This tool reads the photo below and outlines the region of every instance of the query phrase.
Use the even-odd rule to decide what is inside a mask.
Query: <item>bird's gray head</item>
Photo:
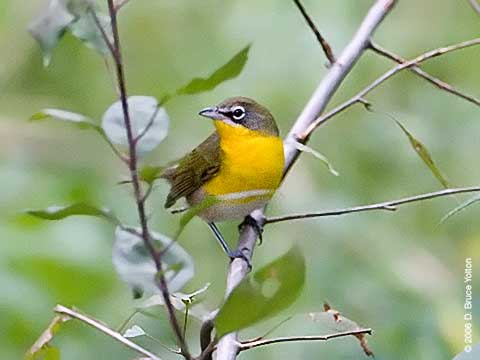
[[[199,112],[200,115],[216,120],[222,121],[233,126],[242,126],[251,130],[263,132],[268,135],[278,136],[279,132],[275,121],[270,111],[252,99],[245,97],[233,97],[225,100],[216,106],[206,108]]]

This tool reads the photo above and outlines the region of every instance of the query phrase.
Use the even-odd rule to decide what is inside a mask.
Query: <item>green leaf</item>
[[[189,293],[185,293],[177,292],[173,295],[178,298],[180,298],[183,302],[194,303],[198,296],[206,292],[210,286],[210,283],[206,283],[203,287],[193,292]]]
[[[142,167],[139,171],[139,176],[140,180],[145,182],[149,184],[150,185],[157,179],[158,179],[166,167],[164,166],[155,166],[147,165]]]
[[[477,195],[468,200],[456,207],[450,211],[444,216],[441,219],[439,224],[443,223],[456,214],[477,202],[480,201],[480,195]]]
[[[51,53],[58,43],[64,34],[67,28],[75,19],[75,17],[68,9],[65,1],[61,0],[51,0],[49,4],[42,14],[37,17],[30,25],[28,29],[33,38],[39,43],[43,53],[43,62],[44,66],[48,66],[51,61]]]
[[[133,326],[125,331],[123,335],[126,338],[133,338],[146,335],[146,333],[141,327],[137,325],[133,325]]]
[[[426,147],[407,130],[404,125],[397,120],[393,119],[408,138],[410,143],[412,147],[419,156],[428,167],[432,173],[436,178],[445,188],[449,188],[450,186],[448,182],[445,177],[436,165],[433,160],[429,152]]]
[[[324,311],[315,313],[310,313],[309,315],[310,319],[319,325],[326,330],[331,334],[362,330],[366,328],[360,326],[356,322],[349,319],[344,316],[338,311],[331,308],[329,304],[324,303]],[[367,356],[372,356],[374,355],[368,346],[366,337],[367,333],[362,333],[353,335],[358,339],[363,350]]]
[[[480,358],[480,344],[475,344],[477,345],[471,346],[468,350],[465,350],[454,357],[453,360],[475,360]]]
[[[112,257],[114,266],[121,279],[133,288],[149,293],[160,293],[155,281],[157,274],[155,264],[146,248],[143,239],[139,236],[141,229],[124,229],[118,226],[115,232],[115,240]],[[169,238],[161,234],[157,233],[151,232],[151,236],[155,247],[158,251],[168,249],[162,256],[163,271],[169,285],[169,291],[174,292],[179,290],[194,276],[194,265],[192,257],[179,245]]]
[[[322,162],[327,168],[330,173],[335,176],[339,176],[339,174],[333,167],[328,159],[322,154],[312,148],[297,141],[293,140],[292,142],[296,148],[296,149],[300,151],[309,153],[316,157],[318,159],[322,161]]]
[[[162,142],[168,134],[169,120],[168,114],[164,108],[159,106],[158,102],[154,97],[144,96],[132,96],[127,99],[132,130],[132,134],[134,138],[141,137],[137,144],[137,149],[140,155],[146,154],[152,150]],[[114,143],[122,145],[128,145],[128,141],[124,118],[123,108],[121,101],[117,101],[108,108],[104,114],[102,120],[102,127],[108,138]]]
[[[252,278],[244,279],[237,288],[235,288],[219,311],[214,321],[218,336],[220,337],[228,333],[247,327],[276,314],[287,307],[294,302],[299,295],[303,286],[305,279],[305,259],[299,248],[295,246],[284,255],[256,272]]]
[[[85,127],[90,127],[91,125],[95,125],[92,120],[85,116],[81,114],[59,109],[44,109],[32,115],[30,118],[31,121],[36,121],[51,118],[72,122],[81,125],[85,125]]]
[[[85,43],[87,47],[94,49],[104,56],[109,53],[109,48],[103,37],[101,32],[95,22],[91,11],[86,10],[72,23],[69,26],[71,33],[80,40]],[[113,43],[113,37],[110,22],[110,17],[103,14],[97,14],[98,20],[110,42]]]
[[[59,350],[49,345],[51,341],[55,335],[60,329],[63,323],[71,319],[71,318],[65,315],[56,315],[48,326],[37,340],[28,351],[25,356],[25,360],[60,360],[60,354]]]
[[[116,151],[114,146],[109,139],[102,128],[100,126],[93,122],[93,120],[81,114],[76,113],[64,110],[56,109],[44,109],[30,116],[30,121],[39,121],[52,118],[53,119],[64,121],[76,125],[79,129],[84,130],[92,130],[99,134],[104,141],[113,149]]]
[[[80,215],[97,217],[102,218],[111,222],[117,225],[121,223],[112,212],[112,211],[106,208],[98,208],[94,206],[88,204],[82,203],[77,203],[72,205],[64,206],[51,206],[45,209],[37,210],[27,210],[26,213],[41,219],[48,220],[60,220],[72,216]]]
[[[203,201],[195,206],[188,209],[184,215],[180,218],[179,225],[175,234],[174,239],[178,239],[181,234],[190,221],[197,215],[208,208],[212,206],[220,201],[219,199],[213,196],[206,196]]]
[[[219,68],[207,78],[195,78],[186,85],[176,90],[177,95],[187,95],[195,94],[211,90],[223,82],[236,77],[241,73],[247,61],[250,45],[248,45],[236,54],[225,64]]]
[[[106,55],[109,50],[100,30],[94,21],[92,4],[88,1],[82,0],[51,0],[48,6],[44,11],[37,19],[33,21],[29,27],[29,31],[39,44],[44,54],[44,65],[48,66],[51,61],[51,53],[66,32],[69,31],[89,47],[96,50],[102,55]],[[97,12],[97,18],[109,40],[112,41],[112,34],[109,17]]]
[[[211,310],[204,307],[201,303],[199,297],[207,290],[211,283],[207,283],[204,287],[193,292],[187,294],[179,292],[171,293],[170,300],[175,309],[184,313],[188,310],[188,315],[202,321],[211,313]],[[148,316],[152,314],[145,310],[155,306],[164,306],[164,301],[162,295],[156,294],[148,298],[137,306],[137,311]]]

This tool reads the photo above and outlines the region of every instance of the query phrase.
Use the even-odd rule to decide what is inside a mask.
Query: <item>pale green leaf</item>
[[[154,97],[144,96],[130,96],[127,101],[128,105],[133,138],[141,137],[137,144],[137,151],[142,155],[147,153],[152,150],[162,142],[168,134],[169,120],[168,114],[164,108],[159,106],[158,102]],[[128,145],[128,141],[126,129],[123,109],[121,101],[117,101],[108,108],[104,114],[102,120],[102,127],[108,138],[114,143],[121,145]]]
[[[445,188],[449,188],[450,186],[448,182],[445,177],[434,162],[429,152],[425,146],[408,131],[404,125],[397,120],[395,121],[400,128],[408,138],[410,143],[412,147],[422,160],[427,166],[435,177]]]
[[[91,11],[85,11],[73,22],[68,26],[72,34],[83,42],[89,47],[97,51],[104,56],[108,54],[109,50],[108,46],[103,37],[101,32],[95,22]],[[97,18],[109,40],[112,44],[113,38],[109,16],[102,14],[97,14]]]
[[[61,0],[51,0],[48,5],[44,10],[30,25],[28,29],[33,38],[39,43],[43,53],[43,62],[44,66],[48,66],[51,61],[51,52],[56,46],[70,24],[75,20],[75,16],[68,9],[65,1]]]
[[[177,95],[189,95],[211,90],[223,82],[237,77],[242,71],[248,59],[248,56],[250,45],[248,45],[232,57],[229,61],[219,68],[208,77],[204,78],[195,78],[186,85],[180,88],[176,92]]]
[[[133,326],[125,331],[123,335],[126,338],[133,338],[146,335],[146,333],[141,327],[137,325],[133,325]]]
[[[112,257],[114,266],[121,279],[135,289],[152,294],[159,292],[156,282],[157,270],[154,262],[146,248],[143,239],[139,236],[141,229],[124,229],[118,226],[115,232],[115,240]],[[194,265],[192,257],[177,243],[171,239],[159,233],[151,232],[151,237],[155,247],[159,251],[166,250],[162,257],[163,273],[169,285],[169,291],[174,292],[178,291],[194,276]]]
[[[476,344],[467,348],[465,345],[465,350],[454,357],[453,360],[476,360],[480,359],[480,344]]]
[[[174,238],[177,239],[181,234],[190,221],[197,215],[203,211],[214,205],[219,202],[219,199],[213,196],[206,196],[203,201],[195,206],[188,209],[184,215],[180,218],[179,225],[175,234]]]
[[[111,222],[116,225],[120,224],[120,222],[113,213],[112,211],[106,208],[100,208],[84,203],[75,203],[75,204],[64,206],[51,206],[45,209],[33,210],[26,210],[26,213],[41,219],[48,220],[60,220],[72,216],[82,215],[85,216],[90,216],[102,218]]]
[[[471,205],[472,205],[477,202],[480,201],[480,195],[477,195],[468,200],[456,207],[450,211],[444,216],[442,218],[440,221],[440,225],[446,221],[453,216],[457,214]]]
[[[304,152],[309,153],[318,159],[325,165],[330,173],[335,176],[339,176],[339,174],[333,167],[327,157],[310,147],[297,141],[293,140],[292,142],[296,148],[298,150]]]
[[[151,185],[156,179],[158,179],[165,169],[167,167],[163,166],[158,166],[144,165],[139,171],[139,179]]]
[[[270,317],[278,313],[293,303],[299,295],[303,286],[305,279],[305,259],[299,248],[295,246],[284,255],[261,269],[254,273],[252,277],[245,279],[233,291],[219,311],[214,321],[218,336],[220,337],[226,334],[252,325],[260,321]]]

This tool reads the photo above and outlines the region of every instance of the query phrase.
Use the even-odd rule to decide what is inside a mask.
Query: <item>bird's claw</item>
[[[253,227],[253,228],[257,234],[259,241],[259,245],[261,245],[263,241],[263,228],[256,219],[251,216],[252,215],[247,215],[244,219],[242,223],[238,226],[239,231],[243,231],[244,226],[248,225]]]

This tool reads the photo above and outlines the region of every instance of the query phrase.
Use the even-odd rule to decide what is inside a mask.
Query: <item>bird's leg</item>
[[[222,248],[232,261],[236,258],[240,258],[244,259],[247,263],[249,268],[251,268],[252,267],[249,260],[242,251],[238,249],[234,251],[232,251],[228,245],[217,227],[214,222],[209,222],[208,224]]]
[[[210,228],[214,234],[217,240],[218,241],[225,252],[229,257],[232,252],[229,247],[219,230],[215,224],[216,223],[210,222],[208,224]]]
[[[261,245],[263,241],[263,235],[262,237],[263,232],[263,228],[257,221],[257,220],[250,215],[247,215],[244,219],[242,223],[238,226],[239,231],[242,231],[243,227],[247,225],[248,225],[252,226],[255,231],[256,232],[259,239],[259,245]]]

